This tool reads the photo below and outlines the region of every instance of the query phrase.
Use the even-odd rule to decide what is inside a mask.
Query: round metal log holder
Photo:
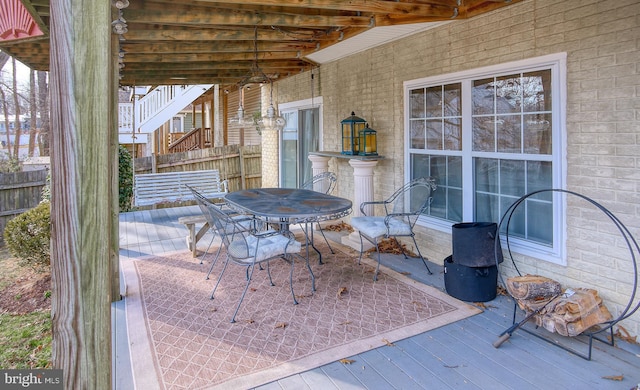
[[[548,192],[569,194],[580,198],[589,203],[606,215],[616,227],[627,244],[633,267],[633,280],[632,289],[629,300],[624,309],[615,319],[601,324],[599,329],[583,332],[576,337],[584,336],[588,337],[588,349],[586,353],[580,352],[574,348],[568,347],[560,344],[555,341],[543,336],[538,333],[524,328],[519,329],[587,360],[591,360],[592,348],[594,339],[610,345],[614,345],[614,336],[613,327],[621,321],[628,318],[640,309],[640,300],[636,301],[638,290],[638,268],[636,256],[640,256],[640,247],[628,228],[610,211],[599,203],[584,195],[572,191],[561,189],[544,189],[529,193],[521,197],[508,208],[501,218],[497,231],[499,238],[503,225],[507,254],[519,276],[522,276],[512,255],[509,236],[509,226],[514,213],[519,206],[529,198],[539,194]],[[516,313],[519,308],[514,297],[513,325],[516,323]],[[609,330],[610,341],[596,336]],[[502,248],[497,244],[501,241],[496,239],[495,250],[497,259],[497,253]],[[501,282],[505,285],[502,274],[500,275]]]

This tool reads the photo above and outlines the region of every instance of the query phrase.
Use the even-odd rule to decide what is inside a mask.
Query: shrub
[[[133,193],[133,164],[131,155],[127,149],[121,145],[119,147],[119,205],[120,211],[129,211],[131,208],[131,200]]]
[[[30,266],[39,271],[43,271],[48,269],[50,265],[50,202],[44,201],[34,208],[23,213],[7,222],[4,232],[4,240],[11,254],[21,260],[21,265],[25,265]]]
[[[0,173],[8,173],[19,172],[21,169],[20,165],[20,161],[13,158],[4,153],[0,153]]]

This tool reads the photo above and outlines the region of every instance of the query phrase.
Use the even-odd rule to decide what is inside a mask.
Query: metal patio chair
[[[300,188],[305,189],[321,192],[327,194],[331,194],[335,187],[337,182],[337,175],[332,172],[322,172],[322,173],[315,175],[310,179],[304,183],[302,185]],[[319,221],[316,221],[318,229],[323,237],[332,254],[335,254],[324,233]],[[311,229],[311,239],[313,244],[313,229]],[[313,225],[313,221],[310,221],[312,225]]]
[[[217,202],[215,203],[208,200],[201,192],[190,186],[185,184],[185,185],[192,193],[209,226],[209,231],[212,232],[212,237],[204,253],[200,258],[200,264],[203,264],[206,257],[215,239],[218,234],[208,217],[207,203],[217,207],[226,214],[230,216],[246,231],[257,230],[262,226],[262,221],[256,219],[250,216],[238,213],[238,212],[230,208],[223,202]],[[216,251],[215,256],[209,268],[206,278],[208,280],[221,252],[222,244],[221,244]]]
[[[270,271],[270,260],[280,258],[290,263],[290,287],[294,304],[298,304],[293,287],[294,256],[304,259],[300,254],[301,244],[289,233],[270,230],[262,231],[248,230],[235,219],[224,212],[206,199],[197,197],[198,202],[202,203],[207,211],[205,215],[210,224],[216,232],[220,236],[227,255],[225,263],[211,294],[211,299],[214,299],[215,293],[223,277],[228,265],[232,264],[246,267],[246,284],[230,322],[233,323],[248,289],[256,266],[265,262],[270,284],[274,286]],[[315,278],[307,260],[307,267],[312,279],[312,292],[315,291]]]
[[[418,217],[428,209],[432,200],[432,194],[436,187],[434,179],[425,177],[412,180],[397,190],[387,200],[366,202],[361,203],[360,208],[363,216],[351,218],[351,226],[359,231],[361,244],[360,256],[358,261],[360,265],[363,251],[363,237],[376,247],[378,262],[374,276],[374,281],[377,280],[380,264],[380,250],[378,246],[381,239],[392,238],[397,241],[397,237],[411,237],[420,258],[427,269],[428,273],[432,274],[417,244],[413,229]],[[367,216],[365,210],[376,205],[382,205],[385,212],[385,216]],[[408,258],[403,248],[403,257]],[[403,247],[398,243],[401,249]]]

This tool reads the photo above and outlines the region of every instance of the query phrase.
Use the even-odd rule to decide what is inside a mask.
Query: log
[[[517,300],[525,300],[529,301],[533,300],[538,301],[546,301],[560,294],[561,290],[560,283],[548,278],[536,275],[525,275],[507,279],[506,286],[509,293]]]
[[[552,302],[534,318],[536,325],[544,327],[547,331],[559,333],[560,335],[573,337],[596,325],[604,323],[611,320],[612,316],[598,295],[597,291],[592,289],[578,288],[576,289],[569,289],[562,295],[557,298]]]

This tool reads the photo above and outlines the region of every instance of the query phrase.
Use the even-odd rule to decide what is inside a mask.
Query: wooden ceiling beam
[[[150,61],[157,62],[188,62],[195,61],[200,62],[204,61],[221,62],[246,61],[250,61],[254,60],[254,53],[178,53],[164,54],[148,52],[142,53],[127,53],[125,50],[124,63],[133,62],[146,62]],[[295,58],[303,60],[301,53],[279,52],[274,53],[258,53],[258,61],[264,60],[287,59]]]
[[[168,42],[162,43],[156,42],[154,43],[126,43],[121,46],[126,56],[126,52],[167,54],[194,53],[248,53],[255,54],[253,43],[249,42],[244,43],[228,42],[197,43],[185,42]],[[264,45],[258,44],[257,53],[261,53],[286,52],[290,53],[295,57],[297,52],[304,50],[314,49],[317,45],[313,43],[305,44],[299,42],[293,43],[281,42]]]
[[[313,12],[313,10],[337,10],[341,11],[345,10],[371,14],[387,13],[392,14],[399,14],[431,15],[435,12],[441,12],[440,8],[446,8],[450,11],[457,6],[457,0],[414,1],[400,1],[364,0],[352,0],[348,1],[340,0],[299,0],[286,3],[287,8],[296,8]],[[281,0],[243,0],[242,3],[251,6],[263,6],[268,7],[281,6],[285,5]],[[219,4],[228,3],[230,0],[199,0],[204,3]]]
[[[155,25],[148,25],[140,26],[129,24],[129,31],[123,35],[127,42],[138,41],[245,41],[253,40],[255,37],[253,28],[241,29],[195,28]],[[258,34],[258,41],[291,41],[295,42],[300,41],[304,42],[309,41],[330,41],[340,39],[340,32],[333,30],[289,29],[286,30],[274,27],[260,30]]]
[[[366,27],[371,25],[372,21],[370,16],[333,16],[265,13],[198,6],[184,6],[172,4],[164,4],[160,7],[149,2],[138,2],[134,1],[124,10],[123,15],[128,23],[163,24],[178,26],[188,26],[192,25],[205,26],[287,26],[292,27],[303,26],[311,28],[322,28],[354,26]]]
[[[126,62],[125,65],[128,71],[151,69],[163,69],[168,70],[172,69],[181,70],[199,70],[203,69],[214,70],[221,70],[234,69],[243,70],[247,72],[253,69],[253,62],[231,62],[225,61],[223,62]],[[265,72],[273,70],[276,71],[279,69],[293,69],[309,67],[313,65],[303,61],[270,61],[268,62],[261,62],[258,67]]]

